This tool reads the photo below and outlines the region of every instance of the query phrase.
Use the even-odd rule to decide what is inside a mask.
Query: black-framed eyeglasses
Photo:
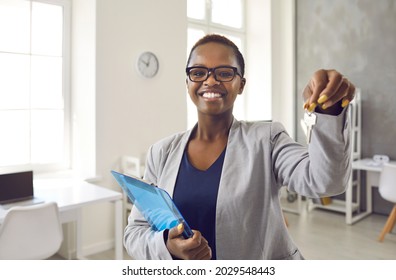
[[[211,73],[214,73],[214,77],[216,81],[223,82],[228,82],[232,81],[235,77],[238,74],[241,78],[242,76],[238,72],[236,67],[228,66],[222,66],[211,68],[209,68],[201,66],[195,66],[191,67],[187,67],[186,69],[186,73],[189,78],[192,82],[202,82],[207,80]]]

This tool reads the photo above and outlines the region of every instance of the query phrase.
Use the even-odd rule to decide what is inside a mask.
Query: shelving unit
[[[346,196],[345,200],[335,199],[333,197],[331,203],[326,205],[322,205],[318,203],[314,203],[311,199],[308,205],[308,209],[311,210],[317,208],[325,209],[338,212],[345,213],[346,215],[346,224],[353,224],[353,213],[359,213],[361,204],[360,197],[360,191],[361,181],[360,170],[353,170],[349,180],[348,187],[346,192]],[[361,115],[362,111],[361,106],[361,93],[360,89],[356,89],[355,99],[351,102],[349,111],[351,123],[351,133],[352,153],[351,157],[352,161],[355,161],[361,159]],[[352,198],[355,192],[355,199]]]
[[[309,206],[308,206],[310,211],[311,210],[315,208],[320,208],[329,210],[337,212],[346,213],[346,203],[344,200],[336,199],[332,199],[332,201],[330,204],[326,205],[322,205],[311,201]],[[352,212],[356,212],[359,211],[359,205],[357,202],[353,202],[352,205]]]

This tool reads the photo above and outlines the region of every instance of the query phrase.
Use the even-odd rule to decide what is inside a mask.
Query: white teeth
[[[221,96],[221,94],[217,93],[209,92],[205,92],[203,95],[204,98],[220,98]]]

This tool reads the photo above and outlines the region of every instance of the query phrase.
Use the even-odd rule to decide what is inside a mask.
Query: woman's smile
[[[222,98],[225,97],[225,94],[223,93],[211,91],[207,91],[207,92],[200,93],[199,96],[201,96],[204,100],[209,102],[212,101],[217,101]]]

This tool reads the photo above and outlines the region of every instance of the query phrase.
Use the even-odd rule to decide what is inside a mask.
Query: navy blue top
[[[173,195],[173,199],[181,213],[191,228],[200,231],[204,238],[208,241],[209,245],[212,250],[212,259],[216,259],[215,225],[216,219],[216,206],[218,191],[225,154],[226,149],[225,149],[218,158],[207,170],[203,171],[196,168],[189,162],[187,153],[185,150],[184,152],[181,164],[179,170]]]

